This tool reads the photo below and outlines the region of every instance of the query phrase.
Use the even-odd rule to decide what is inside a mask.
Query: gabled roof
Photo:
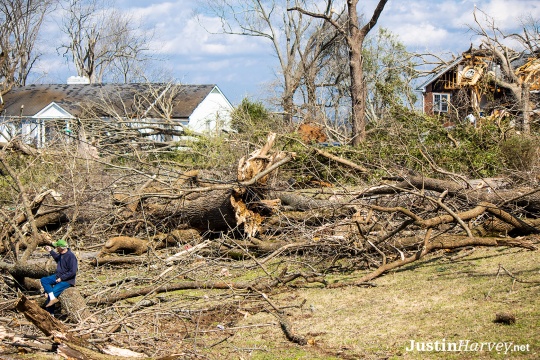
[[[435,81],[440,77],[450,70],[454,68],[457,65],[464,59],[463,56],[458,56],[455,60],[439,71],[431,76],[423,83],[417,87],[417,91],[425,91],[426,87]]]
[[[36,118],[46,119],[47,118],[52,118],[56,119],[61,118],[73,118],[73,115],[72,115],[60,106],[54,102],[53,102],[47,106],[36,114],[33,116]]]
[[[173,104],[169,114],[173,118],[188,118],[199,104],[214,90],[219,91],[215,85],[185,85],[136,83],[138,84],[68,84],[34,85],[14,88],[3,96],[4,104],[4,109],[0,115],[11,117],[21,116],[21,108],[23,117],[34,116],[53,103],[57,105],[74,116],[79,116],[86,106],[99,107],[98,111],[103,116],[107,116],[111,110],[130,116],[151,117],[160,115],[160,99]],[[109,108],[102,105],[108,103]]]

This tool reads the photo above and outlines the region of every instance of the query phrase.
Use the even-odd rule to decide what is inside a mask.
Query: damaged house
[[[539,100],[540,86],[540,57],[536,54],[513,54],[505,64],[488,49],[474,49],[472,47],[448,64],[435,70],[433,75],[417,89],[422,92],[422,105],[424,113],[435,115],[442,115],[450,121],[468,119],[474,122],[479,118],[486,117],[500,117],[507,114],[516,117],[524,117],[531,118],[540,114]]]
[[[83,83],[79,80],[57,85],[33,85],[22,87],[16,87],[3,96],[3,108],[0,113],[0,141],[10,141],[15,138],[39,148],[53,145],[57,141],[68,142],[87,137],[100,144],[130,141],[135,142],[159,143],[181,141],[186,134],[201,133],[218,133],[229,128],[231,110],[234,108],[216,85],[142,84],[91,84]]]

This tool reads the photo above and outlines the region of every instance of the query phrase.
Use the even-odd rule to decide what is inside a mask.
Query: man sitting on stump
[[[78,262],[74,253],[69,249],[66,240],[61,239],[51,244],[56,248],[56,252],[49,246],[45,246],[45,250],[49,252],[57,264],[57,268],[55,274],[41,278],[40,281],[43,287],[47,300],[45,304],[46,308],[50,313],[54,313],[54,309],[53,305],[59,301],[58,298],[62,292],[71,286],[75,286],[75,280],[78,267]]]

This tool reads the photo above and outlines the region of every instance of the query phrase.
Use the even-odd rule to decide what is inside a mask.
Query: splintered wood
[[[283,161],[288,158],[292,158],[292,154],[284,152],[269,153],[275,141],[276,137],[276,133],[271,133],[268,137],[265,145],[250,154],[249,157],[242,157],[239,161],[237,175],[238,182],[243,182],[256,181],[253,185],[259,195],[264,193],[264,188],[267,184],[270,174],[269,170]],[[279,200],[264,200],[262,196],[249,202],[246,201],[247,187],[236,187],[230,197],[231,204],[234,209],[237,222],[237,226],[243,225],[244,230],[244,234],[249,237],[253,237],[259,232],[260,226],[265,217],[261,215],[259,211],[260,207],[254,205],[258,202],[266,205],[271,204],[279,204]]]

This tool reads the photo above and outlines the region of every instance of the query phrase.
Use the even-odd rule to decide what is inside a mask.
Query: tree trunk
[[[177,228],[183,223],[202,232],[208,231],[215,232],[225,232],[237,227],[234,209],[231,203],[232,188],[228,190],[219,190],[205,193],[192,200],[177,200],[163,206],[155,206],[149,216],[155,221],[170,228]]]
[[[375,270],[356,281],[330,284],[329,288],[336,288],[351,285],[361,285],[378,277],[388,271],[409,264],[418,260],[430,253],[436,250],[447,249],[454,249],[469,246],[481,246],[494,247],[498,246],[521,247],[533,251],[537,249],[529,239],[519,239],[491,237],[491,238],[466,237],[455,235],[444,235],[426,243],[424,247],[409,257],[402,258],[393,262],[384,264]]]
[[[351,121],[352,131],[351,145],[356,146],[362,143],[365,139],[366,134],[365,129],[366,124],[365,121],[366,95],[365,80],[363,77],[363,58],[362,51],[365,38],[369,32],[376,24],[388,0],[379,0],[371,18],[360,30],[359,25],[359,19],[357,11],[358,0],[347,0],[348,14],[348,31],[347,42],[349,54],[349,62],[351,85],[350,89],[352,106],[352,117]]]
[[[94,346],[75,333],[70,331],[65,324],[51,316],[48,312],[41,308],[35,301],[29,300],[26,296],[22,295],[16,305],[17,310],[24,314],[25,317],[47,336],[52,336],[56,342],[60,343],[57,350],[64,358],[75,359],[84,359],[111,360],[118,359],[118,356],[112,356],[100,353],[92,349]],[[171,358],[176,359],[173,354]]]
[[[457,197],[469,203],[476,204],[482,202],[487,202],[497,204],[503,202],[507,205],[513,205],[522,207],[532,212],[536,212],[540,210],[540,189],[508,189],[510,190],[499,189],[495,191],[488,191],[489,187],[476,188],[472,188],[465,184],[461,184],[454,181],[444,180],[422,177],[417,177],[413,176],[405,179],[392,186],[383,186],[364,192],[358,196],[361,197],[378,194],[390,194],[400,192],[399,188],[406,189],[412,188],[435,191],[441,193],[448,191],[448,195]]]
[[[27,277],[38,279],[42,277],[47,276],[55,272],[56,268],[56,264],[52,262],[45,264],[43,262],[39,263],[9,264],[4,262],[0,262],[0,269],[9,272],[13,277],[17,279],[21,279]]]
[[[77,338],[72,335],[68,331],[68,329],[65,324],[51,316],[48,312],[41,308],[35,301],[29,300],[26,296],[22,295],[19,300],[16,306],[16,309],[24,314],[26,318],[39,328],[46,336],[53,336],[62,335],[71,341],[77,342]]]
[[[80,323],[81,321],[91,319],[93,316],[89,310],[84,299],[76,287],[71,287],[62,292],[59,298],[62,309],[61,311],[66,313],[69,321],[73,323]]]
[[[342,204],[337,204],[328,200],[316,199],[308,197],[295,193],[287,191],[277,191],[272,193],[272,195],[280,199],[282,205],[290,207],[292,210],[299,211],[318,210],[326,208],[335,208],[336,210],[342,207]]]
[[[522,120],[520,126],[520,130],[525,134],[530,134],[530,120],[531,114],[530,91],[530,84],[524,82],[521,87],[522,94],[521,98],[522,114]]]
[[[290,90],[287,90],[288,86],[286,86],[284,92],[282,96],[282,105],[284,113],[284,119],[286,124],[291,125],[293,124],[294,114],[294,107],[293,94],[291,94]]]
[[[360,145],[365,139],[365,108],[364,89],[362,48],[364,37],[359,29],[357,9],[358,0],[348,0],[348,23],[349,35],[347,39],[349,51],[349,67],[351,84],[350,88],[352,107],[351,120],[352,136],[351,143],[354,147]]]
[[[36,227],[39,229],[49,225],[60,225],[69,221],[68,217],[65,213],[61,212],[53,212],[55,213],[51,213],[43,215],[36,215],[35,222],[36,220]],[[38,245],[41,244],[40,242]]]
[[[168,228],[178,228],[182,225],[187,225],[202,232],[241,232],[249,237],[255,235],[264,217],[271,213],[270,202],[264,200],[267,190],[266,184],[271,173],[293,158],[294,154],[285,153],[280,151],[269,154],[277,135],[271,132],[265,145],[251,153],[248,157],[244,157],[239,160],[236,183],[231,184],[229,188],[222,186],[211,186],[196,190],[185,189],[187,195],[179,200],[174,200],[165,205],[161,204],[151,204],[144,215],[150,217],[155,223]]]
[[[161,293],[179,290],[194,289],[237,289],[261,291],[268,291],[275,287],[284,285],[299,278],[303,278],[307,282],[317,282],[325,284],[325,278],[318,275],[299,273],[291,273],[282,276],[264,281],[258,280],[249,282],[213,281],[183,281],[176,283],[171,283],[163,285],[153,285],[131,290],[128,290],[100,298],[89,300],[89,304],[97,305],[100,304],[111,304],[118,301],[134,297],[147,295],[151,293]]]

